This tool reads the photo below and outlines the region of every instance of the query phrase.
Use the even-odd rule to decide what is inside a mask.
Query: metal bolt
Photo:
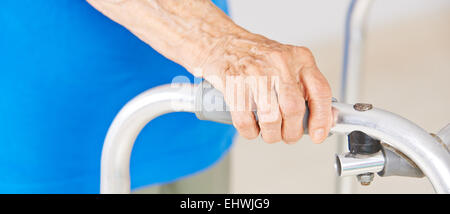
[[[353,104],[355,105],[353,106],[355,110],[360,111],[365,111],[369,110],[373,108],[373,105],[372,104],[362,103],[355,103],[357,104]]]
[[[357,175],[357,177],[358,181],[362,184],[360,185],[366,186],[370,185],[374,178],[374,173],[364,173],[366,174],[361,174]]]

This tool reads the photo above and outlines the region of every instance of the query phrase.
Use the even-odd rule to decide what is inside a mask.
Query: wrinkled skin
[[[309,129],[312,140],[317,143],[322,142],[327,136],[332,125],[331,92],[328,82],[318,69],[311,51],[307,48],[283,44],[249,32],[237,25],[208,0],[88,0],[88,2],[105,15],[122,25],[166,57],[180,64],[197,77],[203,77],[224,93],[226,102],[231,108],[233,123],[241,136],[250,139],[254,139],[260,134],[265,142],[271,143],[283,141],[287,143],[293,143],[299,140],[303,134],[302,122],[305,110],[305,100],[307,100],[311,112],[309,120]],[[258,123],[252,111],[253,108],[257,109]]]

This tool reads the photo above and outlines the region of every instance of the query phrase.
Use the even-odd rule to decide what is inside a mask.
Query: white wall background
[[[315,43],[319,43],[329,39],[342,38],[346,13],[350,0],[228,0],[232,17],[237,23],[251,31],[281,42],[303,45],[311,45]],[[370,27],[379,27],[413,17],[428,14],[432,15],[436,11],[440,10],[445,7],[450,8],[450,0],[375,0],[372,6],[369,23]]]

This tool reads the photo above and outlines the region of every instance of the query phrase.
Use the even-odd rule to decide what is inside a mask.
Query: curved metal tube
[[[360,89],[360,74],[362,73],[365,39],[366,24],[369,10],[373,0],[351,0],[347,14],[345,26],[345,40],[344,45],[343,68],[342,72],[340,101],[347,103],[357,103]],[[336,189],[337,193],[352,193],[353,189],[353,178],[347,177],[336,177]],[[345,137],[339,137],[337,144],[337,153],[340,154],[347,151],[347,142]]]
[[[333,108],[338,111],[338,117],[335,125],[331,131],[335,133],[349,133],[352,131],[358,130],[363,132],[386,143],[400,151],[413,161],[429,179],[437,193],[450,193],[450,154],[443,145],[439,143],[436,139],[423,129],[406,119],[392,113],[377,108],[362,112],[354,110],[352,105],[340,103],[333,103]]]
[[[114,120],[108,131],[104,144],[102,152],[101,165],[101,184],[100,193],[130,193],[130,175],[129,168],[132,149],[137,136],[145,125],[153,119],[164,114],[177,111],[194,112],[195,106],[195,94],[194,87],[190,84],[179,84],[175,85],[166,85],[151,89],[144,92],[126,104],[121,110]]]
[[[102,154],[101,173],[101,193],[130,193],[129,163],[132,149],[135,140],[141,130],[149,121],[158,116],[169,112],[180,111],[192,112],[203,109],[195,109],[196,99],[202,99],[202,96],[196,96],[196,87],[189,84],[180,84],[181,88],[167,85],[148,90],[127,103],[114,120],[106,137]],[[421,169],[431,182],[437,193],[450,193],[450,154],[445,147],[427,132],[410,121],[392,113],[375,108],[364,112],[356,111],[352,105],[333,102],[333,108],[338,112],[332,132],[346,134],[356,130],[361,131],[390,145],[400,151],[413,161]],[[229,116],[226,121],[231,121],[231,116]]]
[[[360,81],[360,75],[362,70],[365,42],[366,24],[370,7],[374,0],[352,0],[349,9],[346,19],[343,63],[341,93],[341,101],[348,103],[353,103],[357,101],[360,89],[359,85]]]
[[[369,155],[363,155],[347,153],[345,154],[336,155],[336,159],[335,166],[338,176],[346,176],[363,174],[368,173],[377,173],[383,170],[385,163],[385,158],[382,151],[380,151],[375,154]]]

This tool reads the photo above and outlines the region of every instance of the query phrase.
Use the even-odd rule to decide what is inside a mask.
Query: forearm
[[[210,0],[89,0],[87,1],[104,14],[125,27],[164,56],[182,65],[195,75],[200,76],[196,68],[202,64],[212,49],[226,42],[227,37],[240,35],[241,34],[250,34],[235,24],[218,8]]]

